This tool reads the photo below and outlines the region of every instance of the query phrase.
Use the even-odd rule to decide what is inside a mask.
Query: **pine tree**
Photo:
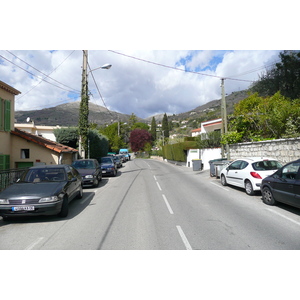
[[[166,112],[163,117],[162,124],[162,130],[164,133],[164,137],[167,138],[169,137],[169,127],[168,118],[166,114]]]
[[[156,139],[156,126],[157,128],[156,123],[156,121],[154,117],[152,119],[151,126],[151,130],[150,132],[152,136],[152,140],[155,141]]]

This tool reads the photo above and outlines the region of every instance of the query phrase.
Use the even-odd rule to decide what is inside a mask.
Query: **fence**
[[[0,192],[8,186],[15,182],[21,175],[24,171],[28,169],[29,168],[23,168],[21,169],[17,169],[1,170],[0,173]]]

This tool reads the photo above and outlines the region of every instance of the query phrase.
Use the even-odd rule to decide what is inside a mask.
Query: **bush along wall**
[[[169,144],[163,146],[163,158],[169,160],[182,162],[186,162],[187,158],[186,150],[189,149],[190,149],[191,146],[189,142],[183,142],[185,143]]]

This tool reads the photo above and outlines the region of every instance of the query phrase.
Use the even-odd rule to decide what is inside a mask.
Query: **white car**
[[[255,192],[260,190],[261,183],[264,178],[272,174],[279,169],[282,165],[276,160],[272,158],[262,158],[254,157],[250,158],[244,158],[236,160],[231,163],[221,171],[220,175],[222,186],[233,185],[239,187],[244,188],[248,195],[253,195]]]

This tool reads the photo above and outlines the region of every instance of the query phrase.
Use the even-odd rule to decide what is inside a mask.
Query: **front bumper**
[[[9,216],[13,217],[22,216],[28,216],[49,215],[55,215],[60,213],[62,205],[63,200],[61,200],[51,203],[44,203],[25,205],[14,205],[10,204],[0,205],[0,215],[9,217]],[[13,207],[27,207],[29,206],[33,206],[35,210],[23,210],[13,211]]]

